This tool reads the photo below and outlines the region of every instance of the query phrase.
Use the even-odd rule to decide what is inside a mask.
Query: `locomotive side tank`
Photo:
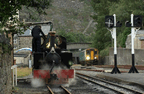
[[[63,84],[68,82],[68,79],[74,78],[74,69],[70,69],[71,65],[70,62],[72,62],[72,53],[68,51],[67,52],[66,45],[66,40],[65,38],[61,36],[55,35],[55,33],[57,32],[49,30],[51,31],[49,33],[46,40],[44,40],[43,44],[41,46],[41,52],[33,52],[34,63],[33,68],[33,74],[34,78],[41,78],[45,80],[47,84]],[[59,39],[59,43],[57,45],[55,39],[57,38]],[[52,25],[52,23],[49,24]]]

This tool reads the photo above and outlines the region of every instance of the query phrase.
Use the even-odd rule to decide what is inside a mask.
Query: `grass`
[[[19,87],[13,87],[12,90],[14,92],[18,91],[19,89]]]
[[[17,77],[22,77],[30,75],[32,72],[32,68],[25,67],[23,68],[22,66],[21,68],[17,68]]]

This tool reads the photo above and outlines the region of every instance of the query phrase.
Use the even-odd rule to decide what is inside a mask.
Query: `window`
[[[14,46],[14,49],[17,49],[17,46]]]
[[[18,43],[17,42],[17,39],[14,39],[14,44]]]
[[[90,55],[90,50],[86,50],[86,54]]]
[[[94,51],[95,56],[97,53],[97,51]]]

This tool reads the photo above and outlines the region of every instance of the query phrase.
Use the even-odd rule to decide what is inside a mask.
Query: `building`
[[[24,48],[28,48],[26,47],[31,48],[32,48],[32,38],[31,31],[34,26],[30,26],[29,29],[27,29],[24,33],[24,34],[19,35],[15,34],[14,37],[13,44],[14,42],[14,47],[15,51],[17,49]],[[47,35],[48,35],[49,29],[50,31],[50,26],[46,25],[42,25],[41,28],[44,34]]]
[[[15,61],[16,59],[16,63],[17,65],[20,64],[27,64],[28,62],[28,54],[16,54],[15,52],[14,57]]]
[[[79,63],[79,55],[80,51],[85,50],[83,49],[89,48],[92,43],[67,43],[67,49],[71,51],[72,52],[73,60],[74,63],[77,64]]]
[[[136,34],[134,41],[134,48],[137,49],[144,49],[144,30],[139,30]],[[131,34],[129,34],[126,41],[126,48],[131,49]]]

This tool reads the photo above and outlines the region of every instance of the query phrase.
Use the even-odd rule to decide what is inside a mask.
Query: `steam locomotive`
[[[66,38],[62,36],[56,35],[55,36],[56,32],[51,30],[53,26],[52,22],[51,22],[46,23],[50,25],[50,32],[49,32],[47,37],[43,42],[43,44],[41,44],[41,52],[33,52],[33,77],[36,78],[40,78],[45,80],[46,84],[62,84],[67,83],[69,79],[74,78],[74,69],[72,69],[70,68],[72,64],[72,53],[69,51],[67,51],[66,44]]]

